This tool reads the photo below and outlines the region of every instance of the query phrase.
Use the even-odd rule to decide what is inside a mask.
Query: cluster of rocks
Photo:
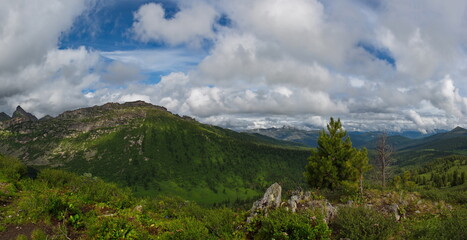
[[[251,219],[259,214],[267,214],[268,210],[283,207],[292,212],[309,209],[317,209],[321,210],[323,215],[326,222],[329,222],[332,218],[336,216],[337,212],[337,208],[331,205],[331,203],[326,200],[319,200],[313,199],[311,192],[296,191],[292,193],[291,198],[283,202],[281,198],[282,191],[282,187],[278,183],[274,183],[267,189],[265,193],[261,199],[255,202],[250,210],[250,215],[247,220],[248,222],[252,220]]]
[[[330,202],[325,199],[318,198],[311,192],[305,192],[300,190],[292,192],[290,199],[281,200],[282,188],[278,183],[273,183],[266,191],[263,197],[254,203],[250,211],[249,222],[254,217],[261,214],[267,215],[270,209],[280,208],[284,208],[291,212],[295,212],[312,209],[321,211],[325,221],[328,222],[336,216],[340,207],[351,207],[362,206],[374,209],[384,213],[388,216],[393,216],[397,222],[407,217],[407,215],[428,213],[437,213],[443,209],[453,209],[450,205],[443,202],[436,202],[434,203],[420,199],[416,194],[408,193],[404,195],[392,192],[381,195],[375,195],[366,200],[366,204],[359,204],[349,201],[344,204],[337,204],[333,206]]]

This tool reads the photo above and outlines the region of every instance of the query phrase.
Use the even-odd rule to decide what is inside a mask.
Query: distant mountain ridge
[[[456,127],[450,131],[438,130],[433,134],[422,137],[418,136],[412,132],[407,132],[407,134],[389,133],[388,142],[393,148],[395,152],[393,165],[399,167],[397,169],[418,167],[441,158],[449,156],[462,155],[467,156],[467,130],[461,127]],[[258,134],[262,134],[277,139],[288,140],[311,147],[316,147],[319,134],[317,130],[308,131],[296,129],[289,127],[279,128],[259,129],[248,131]],[[354,146],[359,148],[366,147],[369,151],[370,162],[374,161],[373,153],[377,143],[377,139],[381,132],[347,132]],[[419,138],[409,138],[408,136],[416,136]]]
[[[253,133],[263,135],[280,140],[295,142],[295,143],[310,147],[317,147],[317,140],[319,136],[320,130],[303,130],[288,126],[284,126],[281,128],[276,128],[256,129],[245,131],[248,133]],[[445,130],[435,130],[434,132],[426,134],[414,131],[392,132],[388,132],[391,142],[396,145],[403,145],[416,139],[422,139],[434,135],[449,132]],[[354,147],[364,147],[373,148],[377,137],[383,132],[377,131],[361,132],[353,131],[349,131],[348,135],[352,141]]]
[[[467,150],[467,129],[458,126],[450,131],[433,135],[420,139],[416,139],[416,140],[399,145],[398,148],[402,150],[417,148],[433,149],[440,150]]]

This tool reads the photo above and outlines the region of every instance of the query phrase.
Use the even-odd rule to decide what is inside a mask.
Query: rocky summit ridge
[[[26,111],[19,105],[11,117],[7,114],[3,112],[0,113],[0,129],[5,129],[22,124],[21,128],[29,128],[32,126],[24,126],[24,124],[29,125],[33,125],[37,122],[58,121],[75,120],[79,121],[80,120],[91,118],[95,119],[104,117],[106,115],[111,111],[116,110],[116,111],[120,110],[129,109],[137,107],[147,107],[160,110],[166,112],[168,112],[166,108],[141,101],[133,101],[135,102],[117,103],[107,103],[103,105],[83,108],[67,111],[60,114],[56,117],[52,117],[48,114],[39,120],[36,116]],[[97,125],[101,126],[122,123],[122,119],[136,118],[145,116],[145,111],[131,111],[133,112],[119,114],[114,118],[110,118],[106,119],[108,123],[106,124],[98,121]],[[70,127],[76,130],[82,130],[83,126]],[[88,130],[95,128],[91,126]]]
[[[33,122],[38,121],[37,117],[30,113],[25,111],[21,106],[17,106],[17,107],[12,116],[12,117],[3,112],[0,113],[0,129],[6,128],[25,122]]]
[[[30,113],[25,111],[21,106],[17,106],[16,110],[15,111],[12,116],[13,119],[16,118],[22,119],[26,121],[36,121],[38,120],[37,117]]]

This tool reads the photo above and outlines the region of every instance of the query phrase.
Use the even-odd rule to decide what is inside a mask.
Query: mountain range
[[[303,171],[310,153],[309,148],[316,146],[319,131],[306,131],[288,127],[265,129],[259,129],[241,133],[215,126],[200,123],[190,117],[173,114],[163,107],[139,101],[120,104],[112,103],[64,112],[56,117],[47,116],[39,119],[18,106],[12,117],[0,112],[0,154],[14,156],[35,169],[50,168],[59,168],[82,174],[91,174],[130,188],[138,195],[146,196],[167,195],[174,195],[209,205],[222,202],[227,203],[246,201],[259,195],[265,187],[274,182],[279,182],[286,188],[304,187]],[[423,137],[412,132],[406,132],[399,135],[390,132],[389,141],[396,151],[395,166],[402,168],[420,166],[440,157],[452,155],[467,155],[467,130],[459,127],[449,131],[443,131]],[[348,132],[355,147],[367,147],[370,151],[370,158],[380,132]]]
[[[317,147],[317,140],[319,136],[320,130],[304,130],[288,126],[284,126],[280,128],[267,128],[248,130],[244,132],[262,135],[281,140],[293,142],[302,145],[310,147]],[[349,131],[348,134],[352,141],[354,147],[371,147],[375,140],[383,132],[379,131],[370,131],[366,132],[358,131]],[[398,141],[403,141],[405,140],[410,142],[415,139],[422,139],[436,134],[449,132],[446,130],[441,130],[437,129],[429,133],[422,133],[418,131],[386,132],[391,137],[394,144],[398,144]]]
[[[214,126],[199,123],[191,117],[172,114],[164,108],[138,101],[123,104],[113,103],[65,112],[55,117],[43,118],[38,120],[19,106],[12,117],[0,122],[0,154],[15,156],[30,166],[37,168],[51,167],[64,169],[82,174],[88,173],[130,188],[138,194],[146,196],[161,195],[175,195],[204,204],[247,200],[256,197],[270,184],[277,181],[285,186],[294,187],[303,185],[302,173],[309,153],[308,149],[286,142],[267,137],[233,131]]]
[[[397,132],[388,132],[388,142],[394,150],[394,155],[395,161],[392,163],[400,169],[413,168],[419,167],[429,163],[437,159],[452,155],[467,155],[467,130],[461,127],[456,127],[450,131],[442,130],[437,130],[429,134],[417,134],[413,131]],[[248,133],[266,136],[279,140],[290,141],[305,146],[312,147],[316,147],[320,131],[318,130],[303,130],[285,126],[281,128],[273,128],[249,130]],[[348,134],[354,147],[360,148],[365,147],[369,150],[370,162],[374,161],[374,150],[376,146],[377,139],[383,132],[354,132],[350,131]]]

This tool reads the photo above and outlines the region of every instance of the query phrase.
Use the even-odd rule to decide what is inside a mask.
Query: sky
[[[141,100],[166,107],[170,112],[194,117],[201,122],[239,130],[258,128],[289,126],[307,129],[318,129],[324,127],[331,116],[342,119],[345,129],[355,131],[385,130],[390,131],[417,130],[424,133],[440,129],[451,129],[457,126],[467,126],[467,0],[457,0],[193,0],[0,0],[0,111],[11,115],[18,105],[40,117],[48,114],[55,116],[63,111],[107,103]]]

